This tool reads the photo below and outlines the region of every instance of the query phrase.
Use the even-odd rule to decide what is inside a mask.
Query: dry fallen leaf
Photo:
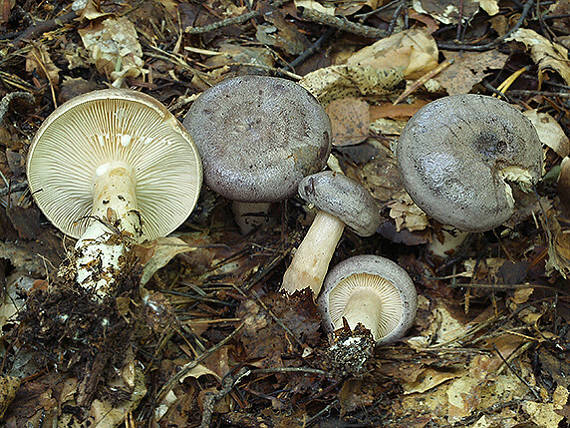
[[[353,97],[347,97],[332,101],[325,109],[331,121],[332,133],[332,144],[336,146],[343,146],[354,145],[362,142],[368,138],[370,121],[369,106],[367,102],[361,99]]]
[[[460,11],[459,2],[450,0],[412,0],[413,8],[416,12],[429,15],[441,22],[445,24],[457,24],[461,15],[463,20],[468,20],[478,11],[478,5],[476,1],[470,1],[466,0],[461,3],[462,6]]]
[[[503,68],[508,56],[496,50],[491,50],[484,52],[463,52],[443,51],[445,57],[449,60],[453,59],[454,63],[441,72],[434,79],[442,85],[447,91],[449,95],[462,94],[469,93],[475,84],[480,83],[490,70]]]
[[[119,18],[108,18],[100,22],[93,23],[89,26],[78,31],[98,71],[104,74],[113,81],[113,86],[121,87],[126,77],[137,77],[141,74],[144,63],[142,59],[142,49],[138,39],[136,29],[126,16]]]
[[[59,74],[60,70],[53,62],[46,47],[40,44],[35,44],[26,57],[26,72],[36,72],[40,77],[47,78],[51,85],[57,86],[59,82]]]
[[[534,62],[538,65],[541,72],[550,69],[554,70],[559,73],[561,77],[565,80],[566,84],[570,85],[570,65],[568,61],[568,50],[560,44],[550,42],[547,38],[530,29],[520,28],[505,40],[510,41],[516,41],[524,43],[527,48],[530,49],[531,56]]]
[[[292,55],[300,55],[309,45],[309,41],[303,34],[299,32],[297,26],[285,20],[283,14],[277,10],[272,10],[264,13],[264,19],[274,25],[265,24],[257,26],[256,36],[257,40],[263,44],[280,48]]]
[[[370,107],[370,120],[375,121],[381,118],[400,119],[404,118],[408,119],[414,115],[419,109],[428,103],[426,100],[416,99],[415,101],[409,104],[399,104],[395,105],[392,103],[383,103]]]
[[[298,83],[315,96],[325,108],[331,101],[350,96],[362,96],[374,98],[385,96],[393,93],[403,82],[403,75],[397,68],[386,68],[380,69],[370,66],[340,65],[336,65],[319,69],[304,76]]]
[[[164,266],[177,255],[186,252],[191,251],[197,248],[190,246],[180,238],[172,237],[163,237],[152,241],[141,244],[137,250],[138,253],[148,255],[148,260],[142,260],[143,268],[143,273],[140,281],[142,285],[146,284],[154,274],[157,271]]]
[[[545,145],[549,147],[561,157],[564,158],[570,153],[570,143],[561,126],[552,116],[547,113],[540,113],[535,109],[524,111],[523,113],[531,122],[534,126],[538,134],[540,141]]]
[[[379,40],[373,44],[362,49],[356,52],[348,58],[347,65],[369,66],[378,69],[396,68],[401,69],[406,79],[416,79],[435,68],[438,64],[438,50],[437,45],[432,36],[422,29],[410,29]]]
[[[411,231],[420,231],[425,229],[429,223],[427,215],[414,203],[406,192],[401,192],[400,197],[396,198],[387,205],[390,209],[390,217],[394,219],[396,223],[396,230],[399,231],[405,228]]]

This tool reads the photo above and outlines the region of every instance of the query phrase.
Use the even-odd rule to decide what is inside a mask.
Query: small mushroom
[[[326,277],[323,290],[317,301],[317,305],[321,313],[324,327],[330,332],[343,327],[343,317],[353,331],[359,322],[370,330],[376,343],[387,343],[392,342],[402,337],[412,324],[415,318],[417,303],[417,294],[413,283],[406,271],[390,260],[379,256],[371,255],[361,255],[352,257],[343,261],[330,270]]]
[[[281,289],[290,294],[306,288],[310,288],[315,299],[319,293],[331,259],[346,225],[359,235],[365,237],[373,235],[378,227],[381,219],[375,200],[365,188],[355,181],[343,175],[330,171],[324,171],[304,178],[299,184],[298,194],[306,201],[315,205],[319,209],[305,237],[297,249],[290,265],[284,275]]]
[[[441,223],[455,226],[458,230],[478,232],[489,230],[498,226],[510,218],[514,211],[514,199],[509,182],[516,182],[524,189],[528,189],[538,181],[541,175],[542,147],[536,131],[528,119],[507,103],[492,97],[472,94],[445,97],[430,103],[418,111],[408,122],[400,137],[397,148],[397,156],[405,187],[416,204],[429,215]]]
[[[201,186],[202,170],[198,151],[189,135],[178,121],[160,102],[145,94],[128,90],[109,89],[87,93],[71,100],[57,108],[44,122],[36,134],[30,146],[27,165],[27,174],[30,188],[36,202],[47,218],[65,234],[79,239],[76,245],[78,283],[94,290],[97,296],[103,297],[109,294],[120,263],[119,259],[125,251],[125,241],[138,242],[167,235],[179,226],[188,216],[197,202]],[[112,237],[117,233],[124,235],[120,240]]]
[[[234,213],[257,211],[255,204],[261,204],[261,210],[267,210],[269,203],[284,200],[294,195],[301,178],[323,169],[331,149],[331,127],[329,118],[319,103],[306,89],[291,81],[280,78],[249,75],[226,80],[207,90],[193,103],[183,123],[197,144],[203,161],[205,182],[210,188],[230,200],[234,201]],[[252,216],[249,221],[255,222]]]

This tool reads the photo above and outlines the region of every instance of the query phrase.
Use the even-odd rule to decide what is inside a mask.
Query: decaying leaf
[[[207,65],[216,67],[231,63],[258,64],[265,65],[270,67],[274,65],[274,59],[269,50],[264,47],[257,47],[243,46],[227,43],[222,43],[217,55],[210,56],[205,62]],[[190,50],[187,46],[185,49]]]
[[[524,43],[527,48],[530,49],[530,53],[533,60],[539,67],[541,71],[551,69],[559,73],[561,77],[565,80],[566,84],[570,86],[570,65],[568,61],[568,50],[560,44],[550,42],[547,38],[530,29],[520,28],[505,40],[510,41],[512,40]]]
[[[332,144],[336,146],[344,146],[357,144],[365,140],[368,136],[369,127],[370,121],[369,106],[367,102],[358,98],[352,97],[347,97],[332,101],[327,107],[326,111],[331,121],[332,133]]]
[[[423,393],[447,381],[461,376],[465,374],[463,370],[458,372],[454,371],[441,371],[430,368],[425,368],[414,382],[403,382],[404,394]]]
[[[410,29],[398,33],[386,38],[381,39],[373,44],[362,49],[354,53],[347,61],[347,65],[356,66],[368,66],[379,70],[393,68],[400,69],[406,79],[416,79],[435,68],[438,64],[438,50],[437,45],[433,37],[423,30],[419,29]]]
[[[545,266],[547,274],[551,275],[555,269],[557,271],[566,279],[570,274],[570,234],[567,230],[563,229],[557,219],[554,215],[550,215],[548,219],[548,224],[550,229],[550,233],[548,245],[548,259]]]
[[[19,387],[21,382],[19,378],[11,376],[4,375],[0,377],[0,419],[3,417],[8,407],[14,398]]]
[[[490,50],[483,52],[461,52],[445,51],[444,54],[448,60],[453,59],[454,63],[439,73],[434,79],[442,85],[447,91],[449,95],[462,94],[469,93],[475,84],[480,83],[490,70],[502,69],[509,55],[504,54],[497,50]]]
[[[141,285],[146,284],[154,274],[158,270],[163,267],[178,254],[190,251],[195,250],[195,247],[190,246],[180,238],[172,237],[162,237],[153,241],[142,243],[136,251],[144,258],[140,261],[143,265],[143,273],[141,279]]]
[[[47,78],[51,85],[57,86],[59,83],[59,72],[61,71],[53,62],[46,47],[40,44],[35,44],[26,57],[26,72],[36,72],[40,77]]]
[[[417,99],[413,102],[408,104],[399,104],[395,105],[391,102],[381,103],[379,105],[371,106],[370,111],[370,120],[375,121],[381,118],[400,119],[408,119],[414,115],[419,109],[428,103],[426,100]]]
[[[393,201],[388,204],[390,211],[390,217],[394,219],[396,223],[396,230],[399,231],[404,228],[410,231],[420,231],[425,229],[430,224],[427,216],[412,200],[406,192],[402,192],[397,198],[395,197]]]
[[[380,69],[368,66],[338,65],[319,69],[304,76],[298,83],[310,92],[326,107],[331,101],[345,97],[356,96],[361,96],[373,98],[385,96],[392,93],[403,83],[404,79],[402,72],[396,68]]]
[[[478,2],[474,0],[465,0],[461,3],[462,7],[460,11],[460,6],[457,2],[449,0],[413,0],[413,6],[414,10],[419,13],[423,13],[431,16],[444,24],[457,24],[461,16],[462,20],[469,20],[477,11],[479,7]]]
[[[305,36],[299,32],[295,25],[285,20],[284,16],[277,9],[264,14],[264,19],[274,25],[258,25],[256,33],[256,38],[261,43],[280,48],[292,55],[298,55],[304,51],[308,46],[309,42]]]
[[[335,6],[324,6],[319,2],[315,0],[295,0],[294,3],[297,8],[305,8],[319,12],[325,14],[334,15],[335,10]]]
[[[535,109],[524,111],[523,113],[533,124],[538,134],[540,141],[545,145],[549,147],[562,158],[566,157],[570,152],[570,143],[568,138],[565,134],[559,123],[548,113],[540,113]]]
[[[525,401],[523,404],[523,409],[530,417],[533,422],[542,428],[558,427],[560,422],[564,419],[564,416],[560,414],[560,410],[565,406],[568,401],[569,391],[561,385],[559,385],[554,392],[552,402],[545,402]]]
[[[125,78],[130,77],[138,77],[142,72],[143,63],[141,46],[138,40],[136,29],[126,16],[118,18],[108,18],[100,22],[94,22],[88,27],[78,30],[85,46],[89,51],[91,58],[98,70],[112,80],[115,87],[121,87]]]

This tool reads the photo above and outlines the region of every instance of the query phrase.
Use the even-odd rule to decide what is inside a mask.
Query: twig
[[[354,15],[354,17],[358,19],[360,23],[363,23],[368,17],[373,15],[383,10],[387,9],[391,7],[395,4],[399,2],[401,2],[401,0],[393,0],[388,3],[376,9],[369,12]]]
[[[547,97],[551,97],[570,98],[570,92],[554,92],[550,91],[528,90],[509,90],[508,93],[512,96],[528,96],[539,95]]]
[[[78,17],[77,11],[72,11],[63,15],[49,20],[36,23],[29,27],[20,35],[14,40],[14,47],[18,48],[27,40],[35,39],[41,34],[46,32],[51,31],[66,24],[70,22],[74,19]]]
[[[496,95],[504,98],[507,102],[511,103],[511,101],[510,99],[505,93],[491,85],[489,82],[485,81],[482,82],[482,83],[484,87],[491,91],[492,93]]]
[[[207,350],[194,360],[187,364],[182,368],[165,383],[157,395],[156,402],[161,403],[169,392],[171,391],[175,384],[205,359],[227,343],[244,327],[245,323],[241,323],[236,329],[220,342]]]
[[[401,1],[400,3],[394,12],[391,20],[390,20],[386,35],[388,36],[392,35],[393,32],[398,18],[402,12],[402,11],[406,5],[406,1]]]
[[[287,65],[293,70],[294,68],[302,63],[320,49],[324,42],[330,38],[336,31],[332,28],[328,28],[313,44],[296,58]]]
[[[538,401],[542,402],[542,400],[540,396],[534,389],[518,372],[514,370],[510,363],[506,360],[498,349],[494,344],[493,346],[494,350],[503,362],[510,370],[521,382],[525,384],[530,391]]]
[[[397,98],[393,103],[395,106],[412,93],[418,88],[439,73],[454,63],[456,61],[452,58],[444,61],[435,68],[421,77],[416,81]]]
[[[383,38],[387,36],[387,32],[376,28],[352,22],[346,19],[318,12],[316,10],[305,8],[301,14],[301,18],[314,22],[332,27],[350,33],[372,39],[379,38]]]
[[[212,416],[214,412],[214,408],[216,403],[230,392],[239,381],[250,374],[250,370],[244,367],[234,376],[227,376],[222,381],[222,389],[214,393],[207,393],[204,400],[202,419],[199,428],[209,428],[211,423]]]
[[[527,16],[534,3],[534,0],[528,0],[523,9],[520,17],[516,24],[504,35],[486,44],[480,45],[457,44],[453,43],[448,43],[438,42],[439,49],[452,50],[480,51],[484,51],[492,49],[498,45],[510,36],[516,31],[520,28]]]
[[[244,23],[249,20],[257,17],[261,15],[261,10],[255,10],[238,16],[225,19],[213,23],[205,26],[199,27],[192,27],[190,26],[185,28],[184,32],[188,34],[201,34],[213,31],[218,29],[224,27],[232,25],[238,25]],[[276,0],[270,7],[277,8],[291,0]]]

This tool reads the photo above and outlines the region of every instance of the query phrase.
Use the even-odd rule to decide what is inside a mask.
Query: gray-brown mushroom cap
[[[414,284],[405,270],[392,261],[383,257],[372,255],[361,255],[352,257],[341,262],[331,269],[326,276],[322,292],[317,300],[317,305],[321,314],[324,326],[328,331],[332,331],[342,325],[342,315],[348,300],[358,292],[360,287],[367,288],[374,288],[374,293],[378,295],[378,299],[367,299],[371,302],[379,303],[379,307],[371,308],[378,311],[378,324],[377,333],[382,337],[375,337],[377,343],[387,343],[392,342],[403,336],[414,322],[417,306],[417,294]]]
[[[541,174],[542,146],[533,125],[518,111],[507,103],[491,97],[472,94],[445,97],[430,103],[418,111],[408,122],[398,142],[397,156],[405,187],[416,204],[430,216],[442,223],[452,225],[464,231],[484,231],[499,226],[513,214],[514,203],[508,181],[518,181],[528,185],[536,184]]]
[[[319,209],[333,215],[339,219],[360,236],[370,236],[374,234],[379,226],[381,219],[378,207],[374,199],[366,189],[357,182],[343,175],[330,171],[324,171],[304,178],[299,184],[298,193],[305,201],[313,204]]]
[[[198,146],[202,158],[205,183],[226,198],[237,201],[252,202],[270,202],[282,200],[294,195],[299,182],[303,177],[323,169],[331,149],[331,130],[329,117],[319,103],[307,90],[295,83],[285,79],[260,76],[243,76],[226,80],[204,92],[193,104],[184,120],[184,124]]]

